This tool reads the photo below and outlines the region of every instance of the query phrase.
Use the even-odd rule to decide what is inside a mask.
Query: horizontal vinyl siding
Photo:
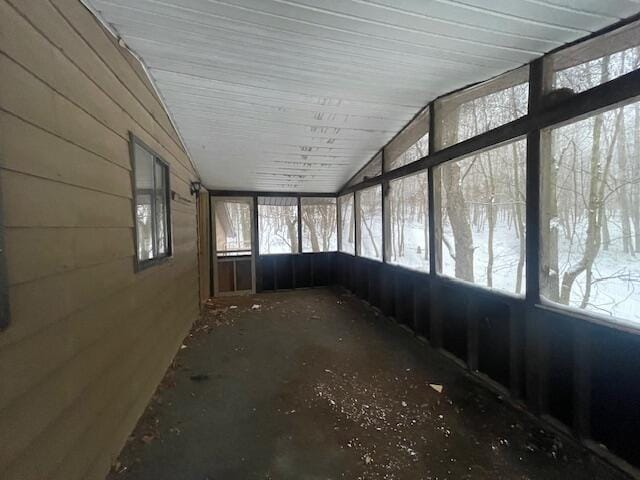
[[[77,0],[48,0],[29,2],[0,0],[0,177],[11,317],[9,328],[0,333],[0,479],[101,479],[114,460],[199,311],[199,292],[196,202],[189,194],[189,183],[197,177],[159,100],[133,58],[115,43]],[[130,130],[170,163],[173,257],[164,263],[134,274],[134,237],[128,137]]]

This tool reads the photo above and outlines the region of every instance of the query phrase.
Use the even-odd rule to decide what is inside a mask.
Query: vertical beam
[[[534,307],[539,301],[540,296],[539,267],[540,235],[540,176],[541,136],[540,129],[533,129],[527,134],[526,183],[526,308],[524,319],[525,343],[525,361],[526,401],[535,413],[539,413],[544,410],[547,375],[545,366],[544,343],[544,326]],[[542,110],[542,97],[544,93],[544,63],[541,58],[530,63],[528,116],[536,115]],[[515,365],[511,364],[509,369],[514,370]],[[512,336],[513,343],[516,336]]]
[[[9,299],[8,289],[9,289],[8,275],[6,263],[6,250],[4,238],[4,221],[2,199],[1,184],[0,187],[0,330],[3,330],[8,327],[10,318]]]
[[[258,292],[262,290],[262,262],[259,258],[259,228],[258,205],[258,195],[254,194],[252,197],[252,255],[254,259],[255,290]]]
[[[436,168],[432,166],[428,168],[428,203],[429,245],[429,273],[431,281],[429,291],[430,342],[438,349],[442,344],[442,317],[441,313],[437,273],[440,269],[440,260],[439,245],[441,245],[441,232],[439,218],[440,200],[439,175],[436,179]],[[429,154],[435,153],[436,145],[435,139],[438,133],[436,123],[434,101],[429,106]]]
[[[429,273],[433,279],[438,269],[438,264],[437,259],[439,255],[436,250],[436,239],[440,233],[436,231],[436,207],[440,207],[440,202],[436,200],[434,172],[434,167],[429,167],[427,179],[427,197],[430,203],[427,206],[429,210]],[[436,151],[436,128],[435,109],[434,102],[429,103],[429,155]]]
[[[355,256],[360,256],[360,238],[361,234],[359,226],[359,221],[360,215],[359,210],[359,196],[357,192],[352,192],[353,198],[354,220],[354,231],[355,235],[354,252]]]
[[[296,254],[297,253],[301,253],[302,251],[302,217],[301,200],[301,196],[297,194],[296,199],[297,197],[297,201],[298,231],[297,230],[298,238],[298,246]]]
[[[342,214],[341,209],[340,198],[338,195],[336,198],[336,224],[337,232],[336,230],[337,240],[337,250],[339,253],[342,249],[342,233],[341,229],[342,221]]]
[[[382,206],[381,204],[382,222],[382,237],[381,241],[382,257],[382,263],[387,263],[389,256],[388,247],[389,249],[390,229],[389,204],[389,182],[384,180],[381,184]]]
[[[527,136],[527,152],[526,171],[527,175],[526,192],[526,297],[529,304],[534,304],[539,302],[540,289],[539,284],[540,216],[540,155],[541,149],[540,141],[541,137],[540,129],[533,129]],[[542,58],[531,63],[530,70],[529,93],[529,103],[528,107],[529,115],[536,115],[541,109],[541,102],[543,94],[544,73],[543,71],[544,63]]]
[[[213,239],[213,230],[214,226],[215,218],[214,212],[212,204],[212,195],[210,194],[208,195],[209,209],[209,239],[210,277],[210,297],[215,296],[214,275],[214,262],[216,262],[215,249]]]

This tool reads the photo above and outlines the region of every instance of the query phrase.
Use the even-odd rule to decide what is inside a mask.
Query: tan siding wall
[[[0,333],[0,477],[4,479],[103,479],[198,312],[200,283],[198,272],[198,221],[195,199],[189,195],[189,182],[198,178],[160,102],[129,52],[122,50],[77,0],[50,0],[34,1],[0,0],[0,181],[11,318],[9,328]],[[171,202],[174,255],[168,262],[134,274],[134,239],[128,134],[130,130],[170,163],[170,181],[177,198]]]

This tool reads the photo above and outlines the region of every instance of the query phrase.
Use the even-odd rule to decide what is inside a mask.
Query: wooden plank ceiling
[[[519,66],[563,44],[584,36],[640,11],[640,0],[213,0],[83,0],[141,57],[167,106],[206,187],[222,189],[327,192],[336,191],[431,99],[470,83],[477,82]]]

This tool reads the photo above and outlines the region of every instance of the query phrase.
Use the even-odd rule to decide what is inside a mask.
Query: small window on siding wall
[[[493,129],[517,119],[527,114],[528,108],[528,83],[529,67],[525,66],[492,79],[483,83],[452,94],[436,101],[435,108],[438,135],[435,139],[435,149],[441,149],[463,141]]]
[[[381,260],[383,255],[382,244],[382,189],[380,185],[375,186],[356,192],[356,201],[358,212],[358,254],[364,257]]]
[[[344,253],[355,254],[355,221],[354,198],[354,194],[348,194],[338,198],[338,206],[340,210],[340,241],[339,250]]]
[[[441,198],[441,206],[438,219],[442,234],[436,245],[440,253],[441,264],[438,269],[442,274],[479,285],[522,295],[525,290],[525,269],[526,155],[526,140],[521,140],[449,162],[437,168],[434,186]]]
[[[389,171],[413,162],[429,154],[429,109],[425,109],[419,113],[413,121],[384,148],[384,156],[385,170]]]
[[[258,197],[259,241],[259,255],[269,254],[298,253],[298,210],[297,197]]]
[[[389,185],[388,203],[389,221],[387,246],[388,252],[388,262],[425,272],[429,270],[428,201],[427,171],[391,181]]]
[[[336,251],[337,247],[337,227],[336,223],[337,219],[336,198],[301,198],[302,232],[302,252],[321,252]]]
[[[155,154],[138,139],[133,136],[131,138],[135,187],[134,197],[135,201],[136,254],[137,268],[143,268],[171,255],[171,247],[169,201],[169,169],[167,164]]]

